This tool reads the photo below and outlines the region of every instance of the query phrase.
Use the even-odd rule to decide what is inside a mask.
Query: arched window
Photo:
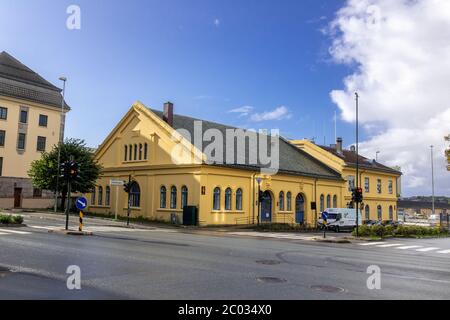
[[[98,205],[101,206],[103,205],[103,189],[100,185],[98,188]]]
[[[138,148],[136,143],[135,145],[134,143],[134,161],[138,160],[137,159],[137,150],[138,152],[137,148]]]
[[[165,186],[162,186],[160,189],[160,208],[166,208],[166,196],[167,190]]]
[[[337,208],[338,206],[337,202],[338,203],[337,195],[334,195],[333,198],[333,208]]]
[[[142,160],[143,150],[143,145],[141,144],[139,144],[139,160]]]
[[[132,161],[132,146],[130,143],[129,148],[129,154],[128,161]]]
[[[229,210],[228,211],[232,209],[231,207],[232,199],[232,192],[231,188],[227,188],[225,192],[225,210]]]
[[[287,211],[292,211],[292,196],[291,192],[288,192],[287,195]]]
[[[365,208],[365,218],[366,220],[370,220],[370,209],[369,205],[366,205]]]
[[[148,145],[146,142],[144,145],[144,159],[147,160],[148,158]]]
[[[128,147],[126,144],[124,147],[124,161],[127,161],[128,153]]]
[[[91,205],[95,205],[96,203],[96,189],[94,186],[94,188],[91,195]]]
[[[323,212],[324,210],[324,197],[323,193],[320,197],[320,212]]]
[[[381,221],[382,219],[382,209],[381,205],[378,205],[377,210],[378,220]]]
[[[213,210],[220,210],[220,205],[221,207],[220,201],[221,195],[221,191],[219,187],[217,187],[214,189],[213,202]]]
[[[327,200],[326,205],[327,203],[327,208],[331,208],[331,195],[327,195]]]
[[[279,195],[279,211],[284,211],[285,205],[284,197],[284,193],[282,190]]]
[[[139,208],[140,206],[140,188],[137,182],[134,182],[131,187],[130,190],[130,206],[135,208]]]
[[[170,204],[170,208],[172,209],[176,209],[177,205],[177,188],[174,186],[172,186],[171,191]]]
[[[392,206],[390,206],[389,209],[389,220],[394,220],[394,211]]]
[[[185,186],[183,186],[181,190],[181,205],[182,209],[186,206],[188,205],[188,188]]]
[[[243,197],[243,193],[241,188],[238,188],[236,192],[236,210],[242,210]]]
[[[105,200],[105,204],[106,206],[110,206],[110,186],[106,186]]]

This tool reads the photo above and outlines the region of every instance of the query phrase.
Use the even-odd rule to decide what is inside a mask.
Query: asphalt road
[[[86,225],[94,231],[94,236],[71,236],[49,233],[48,229],[63,225],[61,216],[34,215],[25,215],[27,227],[18,229],[0,229],[0,299],[186,299],[190,300],[223,299],[450,299],[450,254],[437,253],[450,248],[450,239],[430,239],[389,240],[386,244],[393,246],[382,247],[385,243],[370,246],[364,246],[359,243],[345,244],[318,243],[313,241],[265,238],[216,232],[187,232],[169,228],[123,229],[121,224],[100,220],[86,220]],[[68,290],[66,284],[67,277],[66,270],[71,265],[79,266],[81,271],[81,290]],[[381,268],[381,290],[369,290],[366,284],[368,277],[367,268],[373,264]]]

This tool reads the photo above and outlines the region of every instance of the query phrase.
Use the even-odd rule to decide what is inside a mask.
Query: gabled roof
[[[330,168],[303,151],[294,146],[280,136],[279,143],[279,172],[288,174],[329,179],[338,180],[342,179],[339,173]],[[202,121],[202,134],[209,129],[218,129],[222,134],[226,138],[226,129],[238,129],[234,127],[209,121],[197,119],[191,117],[173,114],[173,127],[175,130],[184,129],[188,131],[193,138],[194,136],[194,121]],[[245,158],[246,158],[245,164],[215,164],[218,166],[230,167],[239,169],[256,170],[267,167],[259,164],[249,165],[249,146],[246,142]],[[163,120],[163,112],[151,109],[149,110]],[[211,143],[209,142],[203,142],[202,150]],[[258,133],[258,143],[263,135]],[[223,150],[226,155],[225,138],[224,142]],[[234,156],[237,152],[237,144],[235,144]]]
[[[342,152],[337,152],[336,148],[325,146],[317,145],[321,148],[329,152],[345,161],[348,166],[355,167],[358,158],[360,168],[365,169],[379,171],[399,175],[403,174],[401,172],[392,168],[386,166],[374,160],[371,160],[360,155],[358,157],[354,151],[348,150],[342,150]]]
[[[54,107],[61,107],[61,101],[62,97],[61,92],[62,90],[52,84],[9,54],[4,51],[0,53],[0,95],[26,100]],[[65,104],[65,108],[69,109],[69,105]]]

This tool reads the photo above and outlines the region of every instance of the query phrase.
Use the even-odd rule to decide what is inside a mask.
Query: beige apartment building
[[[50,83],[6,52],[0,52],[0,208],[45,208],[50,207],[54,204],[53,193],[33,187],[27,173],[32,162],[41,157],[42,152],[51,150],[63,135],[64,125],[61,120],[62,90]],[[64,101],[65,112],[70,110],[68,106]]]

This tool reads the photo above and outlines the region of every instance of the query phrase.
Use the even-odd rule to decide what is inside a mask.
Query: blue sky
[[[250,128],[280,128],[282,134],[290,138],[316,137],[321,143],[325,132],[327,144],[334,141],[333,115],[336,108],[329,96],[330,90],[342,87],[342,79],[347,69],[332,62],[328,53],[330,40],[320,32],[334,16],[343,1],[252,1],[177,0],[167,1],[50,1],[2,0],[0,7],[0,46],[52,82],[58,85],[58,75],[68,76],[67,99],[73,109],[68,118],[67,136],[84,138],[92,147],[98,145],[135,100],[139,100],[151,107],[160,109],[165,101],[172,100],[178,113]],[[285,105],[289,115],[282,120],[259,121],[227,111],[244,106],[253,106],[253,113],[265,113]],[[67,17],[66,8],[71,4],[77,4],[81,9],[81,30],[68,30],[65,25]],[[354,140],[352,125],[339,122],[339,132],[349,144]]]

